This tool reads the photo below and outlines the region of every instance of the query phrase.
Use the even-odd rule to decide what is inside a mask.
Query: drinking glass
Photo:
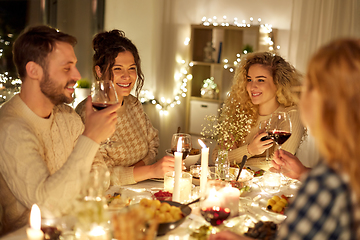
[[[175,151],[176,153],[177,151],[177,147],[179,139],[180,137],[181,139],[182,147],[181,151],[183,154],[182,158],[183,160],[188,156],[190,152],[192,147],[191,136],[191,135],[184,133],[176,133],[174,134],[173,134],[171,142],[171,151],[173,155]]]
[[[269,120],[267,131],[270,138],[274,140],[278,146],[279,151],[280,150],[283,143],[287,140],[288,140],[291,135],[292,131],[292,126],[291,122],[290,117],[286,112],[277,112],[279,113],[274,113]]]
[[[264,120],[259,123],[259,130],[262,131],[266,132],[267,134],[268,130],[268,126],[269,120]],[[265,162],[266,162],[270,161],[269,154],[269,149],[266,149],[266,155]],[[261,140],[262,141],[270,140],[271,139],[269,135],[262,137]]]
[[[95,81],[92,88],[92,106],[99,111],[114,104],[118,103],[118,99],[116,91],[113,82],[110,80],[98,80],[100,81]],[[118,142],[112,141],[108,137],[107,139],[103,144],[102,142],[102,146],[106,145],[115,146],[119,144]]]
[[[275,141],[278,146],[279,151],[280,150],[283,143],[289,139],[291,135],[292,131],[292,126],[291,122],[290,117],[287,112],[280,112],[276,113],[273,113],[270,119],[269,118],[268,129],[268,135]],[[280,166],[279,172],[281,175],[283,179],[284,177],[281,172],[281,168]]]
[[[226,200],[227,195],[226,194],[226,188],[230,187],[230,184],[226,182],[217,180],[209,180],[206,186],[205,195],[202,196],[200,200],[200,212],[204,219],[212,225],[212,233],[217,233],[217,226],[221,225],[230,215],[231,210],[229,206],[230,202]]]
[[[192,182],[192,176],[190,173],[182,172],[181,173],[179,185],[180,189],[180,202],[183,203],[189,202],[191,200]],[[175,172],[173,171],[165,173],[164,180],[164,191],[167,191],[173,193],[173,191],[175,183]]]

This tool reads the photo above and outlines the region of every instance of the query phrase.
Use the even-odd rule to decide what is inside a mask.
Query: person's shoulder
[[[124,97],[124,100],[125,104],[132,106],[142,106],[142,105],[138,98],[137,98],[131,94],[129,95]]]
[[[289,112],[298,112],[299,110],[297,105],[291,105],[293,106],[283,107],[284,111]]]

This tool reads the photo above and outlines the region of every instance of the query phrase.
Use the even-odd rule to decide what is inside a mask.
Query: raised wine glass
[[[268,128],[269,118],[268,120],[264,120],[259,123],[259,131],[266,132],[266,133],[268,132]],[[268,163],[271,159],[269,157],[269,149],[266,149],[266,155],[265,162]],[[261,140],[262,141],[270,140],[271,139],[269,135],[262,137]]]
[[[217,180],[209,180],[206,186],[205,195],[202,196],[200,200],[200,212],[204,219],[212,225],[212,229],[211,233],[214,234],[217,232],[217,227],[223,223],[230,215],[230,208],[228,205],[230,201],[226,201],[226,187],[230,186],[228,182]]]
[[[184,160],[190,153],[192,147],[191,136],[191,135],[184,133],[176,133],[174,134],[173,134],[171,142],[171,151],[173,155],[177,150],[177,146],[179,139],[180,138],[181,138],[182,148],[181,153],[182,151],[183,155],[182,159]]]
[[[289,139],[291,135],[292,131],[292,126],[291,122],[290,117],[287,112],[277,112],[279,113],[274,113],[269,120],[267,131],[270,138],[274,140],[278,146],[279,151],[280,150],[283,143]]]
[[[279,151],[280,150],[283,143],[287,141],[290,137],[292,132],[292,126],[289,114],[285,112],[280,112],[276,113],[273,113],[270,119],[269,118],[268,129],[267,131],[269,136],[275,141],[278,146]],[[278,172],[281,176],[283,180],[285,177],[282,173],[282,168],[281,166]]]
[[[98,80],[93,83],[91,97],[92,95],[92,106],[99,111],[114,104],[118,104],[118,99],[116,91],[113,82],[110,80]],[[111,146],[115,146],[119,144],[119,143],[115,141],[111,141],[110,138],[106,138],[108,139],[100,145],[103,146],[107,145]]]

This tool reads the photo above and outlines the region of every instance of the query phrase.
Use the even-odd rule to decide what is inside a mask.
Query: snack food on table
[[[131,200],[129,198],[125,198],[127,199],[121,197],[120,193],[114,193],[113,195],[109,194],[105,196],[108,204],[109,208],[120,208],[125,207],[130,205]]]
[[[127,213],[121,213],[113,214],[112,218],[113,236],[114,239],[122,240],[126,240],[130,239],[135,240],[153,240],[156,234],[158,224],[157,220],[149,217],[148,215],[144,214],[144,207],[140,205],[133,206]]]
[[[277,232],[277,225],[273,222],[266,222],[260,221],[255,224],[254,228],[249,228],[247,232],[243,235],[256,239],[273,240],[274,240]]]
[[[171,201],[172,199],[172,193],[171,193],[167,191],[163,191],[161,190],[153,194],[156,199],[162,201]]]
[[[287,205],[288,207],[288,199],[285,195],[281,195],[281,197],[277,196],[273,196],[272,198],[268,200],[267,205],[267,209],[274,212],[284,214],[284,210]]]
[[[192,148],[190,151],[189,155],[195,155],[200,154],[200,149],[196,149]]]
[[[165,202],[161,202],[158,200],[152,200],[144,198],[140,202],[140,206],[144,207],[144,211],[145,215],[151,219],[157,219],[158,223],[173,222],[177,221],[184,217],[184,216],[180,208],[175,206],[171,206],[169,203]]]

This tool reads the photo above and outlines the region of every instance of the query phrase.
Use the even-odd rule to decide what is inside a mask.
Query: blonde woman
[[[274,166],[281,166],[286,175],[291,172],[292,176],[302,176],[303,184],[294,200],[285,213],[287,218],[280,228],[276,239],[360,239],[360,184],[358,177],[360,170],[360,149],[358,145],[360,138],[360,112],[359,108],[360,102],[360,40],[343,39],[335,41],[321,48],[310,60],[300,104],[301,116],[303,122],[312,132],[323,159],[310,171],[302,166],[300,162],[292,155],[284,151],[276,152]],[[223,232],[209,239],[248,239],[229,232]]]
[[[275,54],[267,52],[249,53],[241,62],[235,73],[234,82],[229,95],[225,103],[225,107],[221,115],[222,126],[220,130],[219,149],[230,149],[229,156],[230,163],[238,162],[242,160],[243,155],[247,155],[249,159],[247,165],[264,168],[268,168],[270,165],[259,159],[264,159],[266,150],[270,148],[270,153],[273,153],[275,147],[272,140],[262,140],[267,135],[264,131],[259,129],[259,123],[269,119],[272,114],[278,112],[287,112],[291,118],[292,126],[292,136],[282,145],[282,149],[295,153],[304,134],[304,128],[301,123],[299,113],[297,109],[298,94],[294,93],[292,88],[300,85],[300,75],[295,68],[281,57]]]

